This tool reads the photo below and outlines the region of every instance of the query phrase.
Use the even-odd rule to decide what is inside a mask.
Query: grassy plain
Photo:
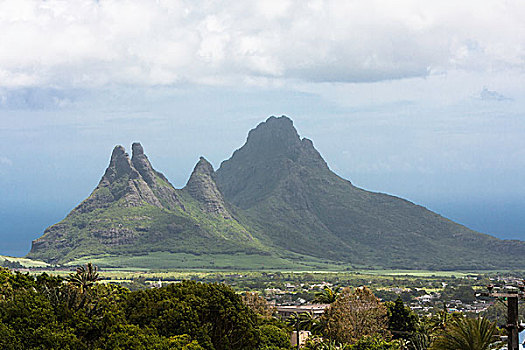
[[[156,252],[144,255],[122,257],[103,255],[82,258],[61,267],[54,267],[40,261],[23,258],[0,256],[0,264],[4,261],[17,262],[25,268],[21,271],[28,271],[32,274],[48,273],[65,277],[74,270],[76,266],[91,262],[100,267],[100,275],[105,283],[115,283],[130,282],[136,280],[173,282],[183,280],[194,280],[206,282],[222,282],[236,286],[242,290],[250,289],[257,290],[274,287],[285,282],[290,283],[315,283],[328,282],[344,286],[368,285],[378,290],[387,290],[392,287],[415,287],[424,288],[428,292],[442,290],[442,282],[453,283],[464,283],[469,280],[477,279],[479,275],[509,274],[511,271],[463,271],[398,270],[386,269],[370,269],[356,268],[346,265],[335,265],[322,260],[298,255],[282,257],[240,254],[233,255],[198,255],[179,253]],[[511,272],[516,276],[525,276],[525,270]]]
[[[241,253],[231,254],[198,255],[186,253],[154,252],[142,255],[99,255],[80,258],[66,264],[65,266],[75,266],[91,262],[97,265],[108,268],[117,267],[136,270],[149,269],[180,269],[225,270],[275,270],[308,271],[318,270],[325,271],[343,271],[351,268],[347,265],[340,264],[313,257],[308,257],[297,254],[289,254],[285,256],[250,254]]]
[[[28,259],[29,258],[13,257],[0,255],[0,264],[4,262],[4,261],[8,261],[12,263],[18,263],[24,267],[33,268],[46,267],[50,266],[49,264],[43,261]]]
[[[505,273],[510,271],[504,270],[468,270],[448,271],[385,269],[366,269],[344,264],[334,264],[333,262],[297,254],[288,256],[237,254],[198,255],[183,253],[155,252],[147,254],[130,256],[100,255],[81,258],[56,268],[45,262],[26,258],[4,256],[0,255],[0,264],[6,260],[13,263],[18,263],[25,268],[61,274],[76,267],[90,262],[100,267],[104,277],[120,279],[125,278],[132,278],[139,275],[144,277],[165,280],[176,279],[199,278],[212,275],[229,274],[260,275],[265,273],[302,274],[313,274],[319,277],[329,275],[370,277],[374,279],[407,277],[414,278],[432,278],[449,277],[464,278],[472,275]],[[515,272],[524,274],[525,270]]]

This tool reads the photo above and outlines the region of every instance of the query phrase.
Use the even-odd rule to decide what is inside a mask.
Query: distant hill
[[[124,266],[135,263],[145,267],[210,267],[275,268],[332,266],[419,269],[477,269],[522,268],[525,255],[525,242],[502,240],[473,231],[411,202],[389,195],[361,190],[332,172],[310,140],[299,137],[291,119],[271,117],[250,131],[246,143],[214,172],[211,164],[201,157],[186,186],[176,190],[161,173],[153,169],[140,144],[133,144],[131,160],[120,145],[113,150],[109,166],[96,189],[61,222],[47,229],[42,237],[34,241],[28,257],[54,263],[66,263],[80,259],[93,258],[109,265]]]

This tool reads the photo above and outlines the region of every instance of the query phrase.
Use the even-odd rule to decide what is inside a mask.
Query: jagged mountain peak
[[[132,145],[132,154],[131,163],[138,172],[156,198],[156,199],[163,207],[168,209],[181,208],[182,206],[177,194],[177,191],[163,174],[154,169],[145,153],[142,145],[138,142],[134,142]]]
[[[199,174],[203,174],[211,176],[213,176],[215,172],[211,163],[201,156],[198,162],[194,168],[193,174],[194,173]]]
[[[102,179],[102,182],[106,181],[110,183],[122,177],[127,175],[131,178],[138,178],[139,174],[133,166],[130,160],[129,156],[126,152],[124,147],[120,145],[116,145],[113,149],[109,165]]]
[[[226,208],[224,199],[215,181],[215,173],[213,167],[204,157],[200,157],[184,189],[186,191],[195,199],[205,205],[207,211],[221,214],[229,218],[228,210]]]
[[[325,161],[314,147],[312,141],[306,138],[301,139],[291,120],[286,115],[278,118],[272,116],[250,131],[247,139],[244,145],[233,153],[232,157],[222,163],[216,173],[217,183],[227,199],[236,205],[243,208],[247,208],[265,198],[280,186],[287,177],[293,182],[302,181],[301,177],[296,174],[311,170],[329,173],[330,171]]]
[[[264,121],[260,123],[253,129],[249,133],[249,135],[265,129],[270,130],[287,130],[293,133],[297,134],[293,122],[288,116],[282,115],[281,117],[271,116]]]
[[[133,157],[134,162],[130,158],[124,147],[120,145],[114,147],[109,164],[105,172],[98,185],[89,197],[77,206],[73,212],[86,213],[98,209],[106,208],[114,204],[124,207],[134,207],[141,206],[145,203],[158,207],[162,205],[157,196],[141,174],[137,169],[134,163],[138,162],[135,153]],[[153,171],[146,158],[147,163],[150,167],[151,173]],[[141,171],[145,174],[147,172]]]
[[[201,184],[203,180],[210,181],[214,182],[215,171],[214,171],[213,167],[205,158],[201,156],[199,160],[195,166],[185,187],[186,189],[192,188]]]
[[[132,157],[131,161],[133,165],[147,183],[151,186],[155,185],[156,174],[149,160],[145,154],[143,148],[141,144],[137,142],[132,144]]]
[[[133,156],[137,156],[144,155],[144,151],[143,146],[139,143],[141,142],[136,142],[132,143],[132,154]]]
[[[112,151],[111,160],[118,158],[118,157],[126,154],[125,148],[121,145],[116,145]]]
[[[241,148],[235,151],[231,158],[222,162],[220,167],[217,172],[220,173],[234,160],[246,163],[256,163],[279,162],[284,165],[283,160],[286,162],[290,161],[303,163],[303,165],[319,166],[328,168],[326,163],[314,146],[312,140],[305,138],[301,138],[295,128],[291,119],[285,116],[278,117],[272,116],[249,132],[246,142]]]
[[[261,154],[268,153],[282,152],[286,153],[292,147],[300,145],[300,138],[293,124],[292,120],[285,116],[278,117],[272,116],[260,124],[249,132],[245,146],[249,149],[257,149]]]

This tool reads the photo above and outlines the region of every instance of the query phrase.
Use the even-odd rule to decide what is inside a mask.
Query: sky
[[[310,138],[333,170],[357,186],[405,198],[478,231],[509,239],[525,239],[525,91],[525,2],[520,0],[450,1],[373,1],[338,0],[192,1],[99,0],[41,1],[1,0],[0,5],[0,254],[19,256],[27,254],[32,240],[38,238],[48,226],[60,220],[95,188],[108,163],[112,148],[119,143],[129,150],[132,142],[140,141],[155,168],[165,174],[176,187],[183,187],[201,154],[217,167],[245,142],[248,131],[271,115],[291,117],[301,136]]]

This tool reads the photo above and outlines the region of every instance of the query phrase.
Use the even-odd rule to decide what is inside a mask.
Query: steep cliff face
[[[131,162],[123,146],[116,146],[112,153],[110,163],[98,185],[91,195],[76,208],[75,207],[74,212],[87,213],[94,210],[106,208],[116,202],[125,207],[141,206],[144,202],[157,207],[163,206],[153,192],[150,186],[144,179]]]
[[[230,219],[231,216],[227,208],[222,194],[218,189],[217,185],[214,179],[215,173],[211,164],[202,156],[194,169],[184,189],[186,191],[196,200],[204,205],[207,212],[221,215],[226,219]]]
[[[239,149],[234,152],[231,158],[223,162],[216,174],[216,180],[228,201],[241,208],[246,209],[263,200],[275,190],[283,180],[287,178],[294,167],[308,165],[314,168],[328,169],[326,163],[314,148],[312,142],[306,138],[301,140],[290,119],[286,117],[271,117],[265,122],[261,123],[254,129],[249,132],[246,143]]]
[[[139,143],[132,143],[132,157],[131,161],[133,166],[139,173],[143,179],[147,184],[159,202],[165,208],[171,210],[184,207],[183,206],[176,190],[162,173],[154,170],[149,160],[145,154],[142,145]]]

